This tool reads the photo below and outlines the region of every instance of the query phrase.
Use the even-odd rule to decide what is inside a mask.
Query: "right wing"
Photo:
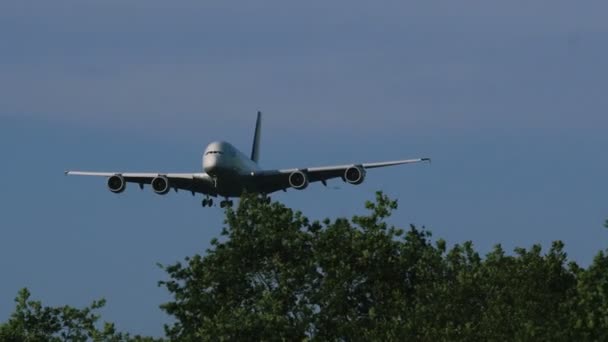
[[[309,182],[315,182],[320,181],[325,185],[327,180],[340,177],[344,178],[346,170],[354,167],[363,169],[363,170],[397,165],[415,163],[428,161],[429,163],[431,158],[419,158],[415,159],[399,160],[393,161],[357,164],[351,164],[319,167],[301,168],[274,170],[267,170],[255,172],[251,175],[254,181],[257,185],[257,190],[266,193],[270,193],[279,190],[284,190],[291,187],[289,180],[290,175],[295,172],[299,171],[306,174]]]
[[[179,189],[189,191],[193,193],[197,193],[210,194],[213,189],[213,182],[210,176],[205,173],[169,173],[165,174],[161,173],[137,173],[105,172],[66,171],[65,175],[82,176],[92,176],[103,177],[122,176],[126,182],[136,183],[143,187],[144,184],[150,184],[154,178],[161,176],[166,177],[169,181],[169,186],[175,190]]]

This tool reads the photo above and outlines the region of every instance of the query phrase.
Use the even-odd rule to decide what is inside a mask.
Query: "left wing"
[[[298,189],[302,189],[306,187],[309,182],[314,182],[321,181],[325,186],[327,180],[340,177],[347,182],[354,184],[360,184],[364,179],[366,174],[365,170],[368,169],[415,163],[427,161],[430,162],[431,158],[419,158],[412,159],[370,163],[340,165],[317,167],[259,171],[251,174],[258,191],[266,193],[270,193],[279,190],[284,190],[291,187]],[[300,186],[294,186],[294,181],[302,180]],[[295,173],[303,175],[304,179],[296,177]],[[293,174],[295,178],[291,178]]]
[[[208,175],[204,173],[148,173],[96,172],[72,171],[66,171],[65,175],[84,176],[90,176],[105,177],[120,176],[127,182],[136,183],[143,187],[144,184],[150,184],[154,178],[161,176],[166,177],[169,182],[169,187],[175,189],[179,189],[200,193],[209,193],[211,189],[212,181]]]

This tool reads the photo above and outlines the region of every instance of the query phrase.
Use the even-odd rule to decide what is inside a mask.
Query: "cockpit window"
[[[209,151],[205,153],[205,155],[212,154],[223,154],[223,152],[219,151]]]

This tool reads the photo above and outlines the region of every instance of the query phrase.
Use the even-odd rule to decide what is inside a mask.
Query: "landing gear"
[[[214,204],[214,202],[212,198],[208,197],[202,200],[202,206],[205,207],[212,207]],[[233,205],[233,201],[227,199],[223,200],[219,203],[221,208],[232,207]]]
[[[213,206],[213,199],[209,198],[206,198],[202,200],[202,206],[205,207],[209,207]]]
[[[233,205],[233,201],[227,199],[225,200],[224,200],[220,202],[220,206],[221,208],[232,207]]]
[[[260,202],[263,204],[269,204],[271,203],[271,199],[268,195],[264,194],[262,194],[260,198]]]

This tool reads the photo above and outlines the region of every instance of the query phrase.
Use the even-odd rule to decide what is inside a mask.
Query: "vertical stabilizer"
[[[254,136],[252,150],[251,154],[251,158],[254,162],[258,163],[259,157],[259,147],[261,135],[261,114],[262,114],[259,110],[257,113],[257,117]]]

